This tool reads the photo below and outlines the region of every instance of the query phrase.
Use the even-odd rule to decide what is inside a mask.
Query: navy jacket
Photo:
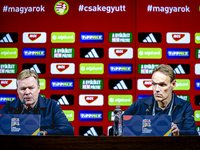
[[[196,132],[196,127],[194,119],[193,111],[190,102],[186,101],[183,100],[179,98],[174,94],[174,106],[172,110],[172,122],[174,122],[176,124],[180,131],[180,135],[198,135],[197,130]],[[124,113],[123,115],[152,115],[152,111],[154,99],[154,98],[153,94],[152,96],[136,100]]]
[[[74,135],[73,127],[66,117],[59,105],[58,105],[56,100],[48,99],[43,97],[39,95],[37,104],[38,106],[36,110],[34,110],[35,115],[36,114],[40,114],[41,116],[41,120],[40,129],[48,132],[48,134],[53,135]],[[17,98],[17,99],[11,102],[6,102],[4,107],[1,109],[0,113],[3,114],[21,114],[22,110],[21,103],[19,98]]]

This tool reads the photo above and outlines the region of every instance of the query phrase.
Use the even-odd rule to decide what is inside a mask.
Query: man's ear
[[[174,79],[171,84],[172,85],[172,89],[174,89],[176,85],[176,80]]]
[[[37,93],[40,93],[40,85],[39,83],[38,88],[39,92]]]

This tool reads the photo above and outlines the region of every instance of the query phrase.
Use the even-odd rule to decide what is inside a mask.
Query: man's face
[[[165,100],[169,100],[170,101],[171,99],[172,91],[176,84],[176,80],[172,81],[172,84],[170,81],[170,77],[158,71],[159,72],[155,72],[152,76],[152,85],[154,97],[156,101],[161,102]]]
[[[38,95],[40,91],[40,86],[37,85],[37,82],[35,78],[31,76],[32,77],[29,77],[23,80],[19,80],[17,81],[18,83],[17,92],[22,103],[24,99],[26,101],[26,105],[33,105],[33,106],[37,103],[38,99]]]

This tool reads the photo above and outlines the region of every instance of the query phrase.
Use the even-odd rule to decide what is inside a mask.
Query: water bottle
[[[196,129],[200,137],[200,127],[196,127]]]
[[[121,116],[122,114],[122,110],[121,110],[119,105],[117,105],[115,110],[114,111],[114,119],[113,132],[113,136],[122,136],[122,120]]]

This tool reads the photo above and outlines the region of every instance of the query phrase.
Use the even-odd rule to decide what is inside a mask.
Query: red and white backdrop
[[[14,100],[17,96],[15,80],[19,72],[26,68],[34,69],[39,75],[41,83],[41,94],[47,98],[52,98],[58,100],[59,104],[74,127],[75,135],[86,135],[90,132],[94,135],[107,134],[109,126],[113,125],[112,118],[112,113],[116,105],[121,105],[121,108],[124,112],[137,98],[152,95],[151,84],[151,72],[154,67],[159,64],[170,64],[176,73],[177,85],[174,91],[179,96],[191,102],[195,117],[196,125],[200,127],[200,98],[199,94],[200,86],[200,82],[199,78],[200,72],[200,45],[200,32],[198,19],[200,16],[200,2],[196,0],[192,1],[181,0],[181,1],[138,0],[110,1],[103,0],[99,1],[79,0],[56,1],[58,0],[44,1],[9,0],[11,1],[1,1],[0,6],[0,103],[0,109],[4,106],[5,101]]]

